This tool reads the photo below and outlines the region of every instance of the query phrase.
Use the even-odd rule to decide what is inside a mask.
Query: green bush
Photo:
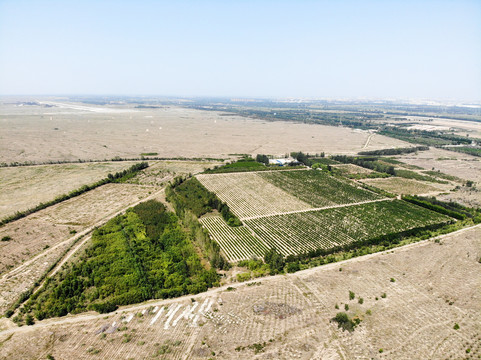
[[[336,314],[336,315],[331,321],[337,322],[339,328],[341,328],[350,332],[354,331],[355,327],[360,323],[360,321],[357,317],[354,321],[344,312],[340,312]]]

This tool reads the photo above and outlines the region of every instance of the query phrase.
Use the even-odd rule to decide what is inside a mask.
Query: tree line
[[[20,219],[36,212],[64,201],[78,196],[84,193],[106,184],[111,183],[123,182],[134,176],[140,171],[148,167],[148,162],[142,162],[133,165],[129,168],[113,174],[109,173],[107,177],[92,184],[83,186],[70,192],[70,193],[61,195],[50,201],[41,203],[34,207],[23,211],[17,211],[16,213],[5,218],[0,221],[0,226],[2,226],[13,221]]]

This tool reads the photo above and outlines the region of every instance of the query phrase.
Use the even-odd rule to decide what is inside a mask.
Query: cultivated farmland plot
[[[205,217],[202,222],[213,238],[217,241],[229,260],[236,261],[253,257],[262,257],[268,248],[275,248],[285,255],[302,253],[321,248],[326,249],[351,243],[375,238],[416,228],[450,221],[449,217],[397,200],[383,199],[380,195],[355,186],[354,182],[344,179],[337,178],[320,171],[306,170],[293,171],[199,175],[199,180],[211,191],[215,192],[243,221],[244,226],[237,228],[231,228],[219,217]]]
[[[300,253],[320,248],[326,249],[339,245],[344,245],[355,241],[366,240],[419,227],[451,221],[448,217],[414,205],[398,200],[387,200],[383,201],[300,213],[296,213],[246,220],[245,224],[267,243],[269,247],[274,247],[285,255]]]
[[[336,164],[331,166],[339,170],[344,174],[369,174],[373,172],[373,170],[369,169],[353,164],[340,164],[338,165]]]
[[[372,200],[381,199],[380,195],[355,186],[355,183],[348,180],[333,177],[322,171],[301,170],[299,171],[287,171],[279,172],[259,173],[259,175],[281,189],[316,208],[334,205],[354,203]]]
[[[362,182],[382,189],[396,194],[403,194],[418,195],[423,194],[438,193],[442,191],[447,191],[454,186],[450,184],[429,183],[420,181],[413,179],[408,179],[397,177],[389,177],[391,178],[367,179],[363,180]]]
[[[281,212],[311,209],[312,206],[281,189],[263,178],[259,173],[250,172],[246,173],[214,174],[204,175],[197,176],[198,180],[209,190],[215,193],[223,201],[227,203],[232,211],[240,218],[275,214]]]
[[[258,238],[253,235],[245,226],[235,227],[228,226],[221,216],[209,216],[203,218],[200,220],[204,227],[208,229],[209,233],[219,245],[229,260],[234,262],[250,258],[255,256],[261,259],[269,248]]]

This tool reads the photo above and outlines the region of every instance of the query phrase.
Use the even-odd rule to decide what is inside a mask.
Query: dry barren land
[[[35,206],[42,202],[46,202],[52,200],[56,197],[70,192],[84,185],[93,183],[107,177],[108,173],[115,173],[126,169],[136,162],[106,162],[101,163],[58,164],[52,165],[27,166],[17,167],[8,167],[0,168],[0,219],[18,211],[22,211]]]
[[[147,358],[178,359],[367,359],[477,359],[481,354],[481,263],[481,226],[443,236],[438,242],[430,240],[385,253],[374,254],[288,275],[260,279],[239,285],[229,291],[224,287],[199,295],[126,307],[109,316],[89,314],[44,321],[30,327],[6,327],[6,319],[0,333],[1,359],[41,359],[50,354],[57,359],[143,359]],[[352,333],[339,329],[331,319],[348,304],[348,315],[360,317],[361,323]],[[355,299],[349,300],[349,291],[355,292]]]
[[[260,153],[281,155],[293,151],[351,154],[364,150],[408,146],[404,142],[378,135],[371,135],[367,132],[345,128],[284,122],[268,122],[237,116],[224,115],[218,112],[203,111],[171,106],[158,109],[138,109],[126,106],[104,107],[54,101],[50,103],[55,107],[34,106],[19,106],[13,103],[0,102],[0,162],[93,159],[109,159],[115,156],[128,157],[137,157],[141,154],[154,152],[163,157],[200,157],[204,156],[217,157],[225,157],[237,153],[255,154]]]

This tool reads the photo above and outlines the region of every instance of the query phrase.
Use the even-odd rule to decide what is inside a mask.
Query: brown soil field
[[[196,110],[184,108],[167,106],[159,109],[136,109],[128,106],[106,107],[69,104],[48,108],[37,106],[17,106],[3,102],[0,106],[0,162],[93,159],[110,159],[116,156],[127,157],[138,157],[143,153],[156,153],[162,157],[225,157],[237,153],[282,155],[292,151],[319,153],[323,151],[327,153],[352,154],[362,150],[372,150],[384,148],[410,146],[407,143],[379,135],[371,135],[367,132],[347,128],[284,122],[268,122],[237,116],[223,116],[218,112]],[[364,148],[369,137],[369,145]]]
[[[0,326],[1,359],[44,359],[50,354],[57,359],[129,359],[133,358],[194,359],[218,358],[228,359],[477,359],[481,354],[481,265],[478,261],[481,255],[481,225],[440,237],[437,242],[430,240],[382,253],[374,254],[291,274],[259,279],[234,286],[230,291],[227,287],[215,289],[202,294],[126,307],[106,316],[93,313],[43,321],[29,327],[14,327],[9,320],[3,319]],[[353,332],[343,331],[331,319],[346,306],[350,306],[346,313],[362,320]],[[355,293],[355,299],[349,300],[349,290]]]
[[[441,149],[432,148],[426,151],[421,151],[416,154],[406,154],[396,158],[401,161],[409,164],[419,166],[430,171],[433,167],[435,171],[439,170],[443,173],[461,178],[467,180],[471,180],[475,182],[481,182],[481,158],[469,155]]]
[[[0,168],[0,177],[2,180],[0,184],[0,218],[3,218],[16,212],[25,210],[33,207],[40,203],[49,201],[60,195],[66,194],[84,185],[91,184],[104,178],[110,173],[115,173],[129,167],[136,162],[107,162],[101,163],[58,164],[52,165],[27,166],[17,167],[8,167]]]
[[[404,194],[419,195],[425,194],[433,195],[453,189],[454,185],[450,184],[430,183],[412,179],[408,179],[397,177],[391,177],[389,178],[384,178],[364,179],[362,182],[379,188],[398,195]]]

